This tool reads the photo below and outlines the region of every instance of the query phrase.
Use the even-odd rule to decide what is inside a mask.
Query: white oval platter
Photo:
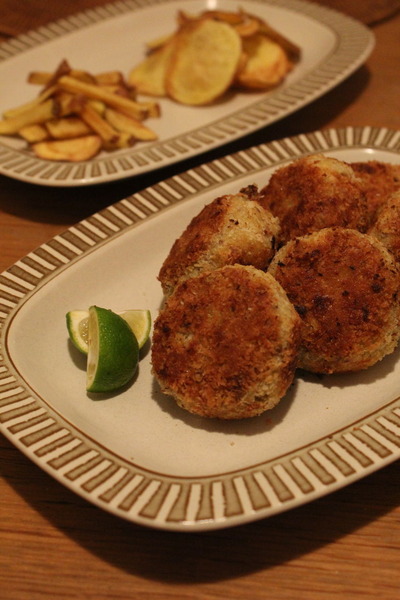
[[[95,304],[118,310],[129,308],[149,308],[155,320],[163,297],[156,276],[171,244],[201,207],[223,193],[234,193],[247,184],[264,185],[275,168],[302,155],[319,151],[346,161],[377,160],[400,163],[400,132],[368,128],[321,131],[259,146],[198,167],[116,203],[72,227],[27,255],[0,275],[0,427],[3,434],[30,459],[65,486],[105,510],[136,523],[162,529],[192,531],[229,527],[270,516],[310,501],[334,491],[396,460],[400,455],[399,351],[367,371],[350,375],[315,378],[298,376],[289,393],[276,408],[255,419],[232,422],[199,419],[178,408],[171,399],[161,394],[152,376],[149,351],[141,360],[137,379],[119,395],[96,398],[85,393],[85,363],[69,344],[65,321],[66,311]]]
[[[246,10],[260,16],[300,46],[302,58],[283,85],[267,93],[235,93],[215,105],[200,108],[178,105],[168,100],[160,99],[162,118],[145,121],[158,133],[158,141],[139,143],[128,149],[105,153],[87,162],[71,163],[46,161],[35,157],[23,141],[12,137],[0,136],[0,173],[26,182],[51,186],[81,186],[117,180],[137,175],[172,164],[226,144],[277,121],[308,104],[342,82],[366,60],[374,45],[374,34],[361,23],[328,8],[300,0],[248,0]],[[53,71],[62,59],[67,59],[73,67],[90,71],[120,70],[125,74],[144,57],[145,43],[175,30],[176,14],[180,8],[194,15],[209,7],[207,0],[124,0],[78,14],[20,36],[0,46],[0,79],[3,83],[0,98],[0,112],[32,99],[38,91],[25,80],[32,69]],[[242,4],[231,0],[216,0],[211,7],[236,11]]]

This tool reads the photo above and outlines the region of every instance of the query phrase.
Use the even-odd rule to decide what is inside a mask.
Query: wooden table
[[[399,461],[334,494],[273,518],[236,528],[201,534],[185,534],[160,531],[135,526],[101,511],[66,489],[34,465],[5,439],[0,437],[0,597],[6,600],[78,599],[93,600],[139,599],[144,600],[191,599],[205,600],[240,599],[286,599],[329,600],[340,595],[345,600],[375,598],[390,600],[400,597],[399,569],[400,531],[400,466]],[[305,131],[333,127],[367,125],[400,128],[399,100],[400,96],[400,25],[399,2],[341,2],[342,8],[354,12],[374,29],[377,46],[367,63],[342,84],[312,105],[274,125],[231,145],[226,152]],[[31,250],[74,223],[150,184],[148,175],[98,187],[94,190],[43,188],[0,177],[0,271],[4,270]],[[57,18],[105,2],[100,0],[72,0],[63,3],[40,0],[0,0],[0,41]],[[163,178],[183,169],[181,164],[162,173]],[[185,164],[184,168],[197,164],[204,157]],[[215,151],[205,157],[209,159],[220,155]],[[152,184],[157,174],[151,174]]]

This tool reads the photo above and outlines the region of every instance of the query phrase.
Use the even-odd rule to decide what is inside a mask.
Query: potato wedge
[[[50,120],[45,123],[45,127],[52,138],[59,139],[69,139],[87,135],[92,132],[88,126],[81,118],[73,116],[68,117],[64,117],[57,119]]]
[[[251,89],[268,89],[276,86],[280,84],[292,66],[285,52],[280,45],[261,34],[257,34],[252,36],[243,38],[243,51],[246,58],[244,64],[239,70],[236,76],[236,84]]]
[[[169,96],[178,102],[189,105],[202,105],[209,104],[225,93],[234,79],[242,52],[242,43],[239,34],[227,23],[210,19],[201,19],[189,22],[183,26],[177,35],[166,78],[166,89]]]
[[[174,42],[170,41],[151,52],[145,59],[130,72],[128,79],[130,84],[136,88],[137,92],[146,95],[158,97],[162,97],[166,95],[166,75],[174,47]]]
[[[43,141],[49,138],[49,133],[45,125],[37,124],[31,124],[33,125],[28,125],[24,127],[18,131],[18,136],[19,135],[29,143],[34,143],[38,142]]]
[[[119,131],[128,133],[136,139],[144,141],[149,141],[157,139],[157,134],[149,128],[145,126],[142,122],[108,107],[105,112],[105,118],[110,124],[114,128]]]
[[[78,162],[88,160],[92,158],[100,151],[102,144],[100,136],[94,135],[89,135],[83,137],[66,140],[44,141],[32,145],[32,148],[37,157],[47,160],[58,161]]]

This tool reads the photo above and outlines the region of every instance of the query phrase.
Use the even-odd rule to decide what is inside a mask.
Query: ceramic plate
[[[400,457],[400,402],[398,398],[400,364],[398,351],[367,371],[345,376],[297,378],[294,386],[276,408],[255,419],[232,422],[207,421],[184,412],[159,391],[152,377],[149,351],[142,357],[137,378],[123,393],[96,400],[85,393],[85,362],[69,344],[65,322],[66,311],[95,304],[118,310],[149,307],[155,320],[163,297],[156,275],[172,243],[202,206],[223,193],[234,193],[248,184],[265,184],[274,169],[304,154],[320,151],[347,161],[372,159],[400,163],[400,133],[381,129],[347,129],[313,133],[256,147],[191,170],[114,204],[67,230],[17,262],[0,276],[0,312],[2,353],[0,359],[0,427],[5,436],[29,458],[64,485],[100,507],[133,522],[163,529],[192,531],[227,527],[266,517],[323,496],[390,463]]]
[[[58,186],[79,186],[111,181],[136,175],[168,165],[223,145],[283,118],[319,97],[345,79],[365,61],[373,47],[374,40],[372,32],[357,21],[321,6],[296,0],[251,0],[246,3],[246,10],[262,17],[302,48],[302,59],[282,86],[268,93],[235,94],[212,106],[199,108],[179,106],[168,100],[160,100],[162,118],[145,121],[159,134],[158,142],[140,143],[130,149],[101,154],[91,161],[77,164],[52,162],[35,158],[23,141],[4,136],[0,137],[0,173],[35,184]],[[127,75],[133,66],[143,58],[146,42],[174,30],[178,8],[196,14],[210,6],[205,0],[172,1],[168,0],[128,0],[88,11],[28,33],[0,46],[0,80],[10,84],[3,87],[0,99],[0,113],[34,97],[37,89],[26,83],[27,74],[34,69],[53,71],[62,58],[67,58],[72,66],[94,72],[119,69]],[[228,0],[217,0],[211,6],[236,11],[240,3]]]

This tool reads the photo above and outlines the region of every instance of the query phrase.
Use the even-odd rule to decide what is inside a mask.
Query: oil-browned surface
[[[303,320],[302,343],[299,366],[307,370],[323,373],[354,371],[367,368],[395,349],[400,335],[399,318],[399,274],[393,258],[379,241],[365,234],[350,229],[330,228],[291,241],[277,253],[270,267],[270,271],[281,284]]]
[[[331,157],[326,157],[322,155],[310,155],[293,162],[277,170],[272,176],[269,182],[261,192],[261,204],[279,218],[282,228],[280,239],[284,242],[298,236],[307,234],[325,227],[340,226],[358,229],[365,232],[367,225],[367,208],[365,196],[351,168],[343,162]]]
[[[152,345],[152,361],[155,374],[164,390],[174,396],[180,406],[200,416],[233,419],[255,416],[276,405],[283,396],[292,381],[296,364],[300,326],[300,320],[277,282],[269,275],[252,267],[236,265],[218,269],[184,281],[175,290],[155,323]]]
[[[192,220],[186,229],[173,245],[160,270],[159,279],[166,294],[170,294],[178,281],[185,278],[194,276],[205,270],[209,270],[235,263],[254,266],[263,269],[267,267],[275,252],[277,236],[279,232],[279,222],[270,212],[261,207],[256,200],[258,193],[250,186],[241,193],[219,197],[204,207]]]

